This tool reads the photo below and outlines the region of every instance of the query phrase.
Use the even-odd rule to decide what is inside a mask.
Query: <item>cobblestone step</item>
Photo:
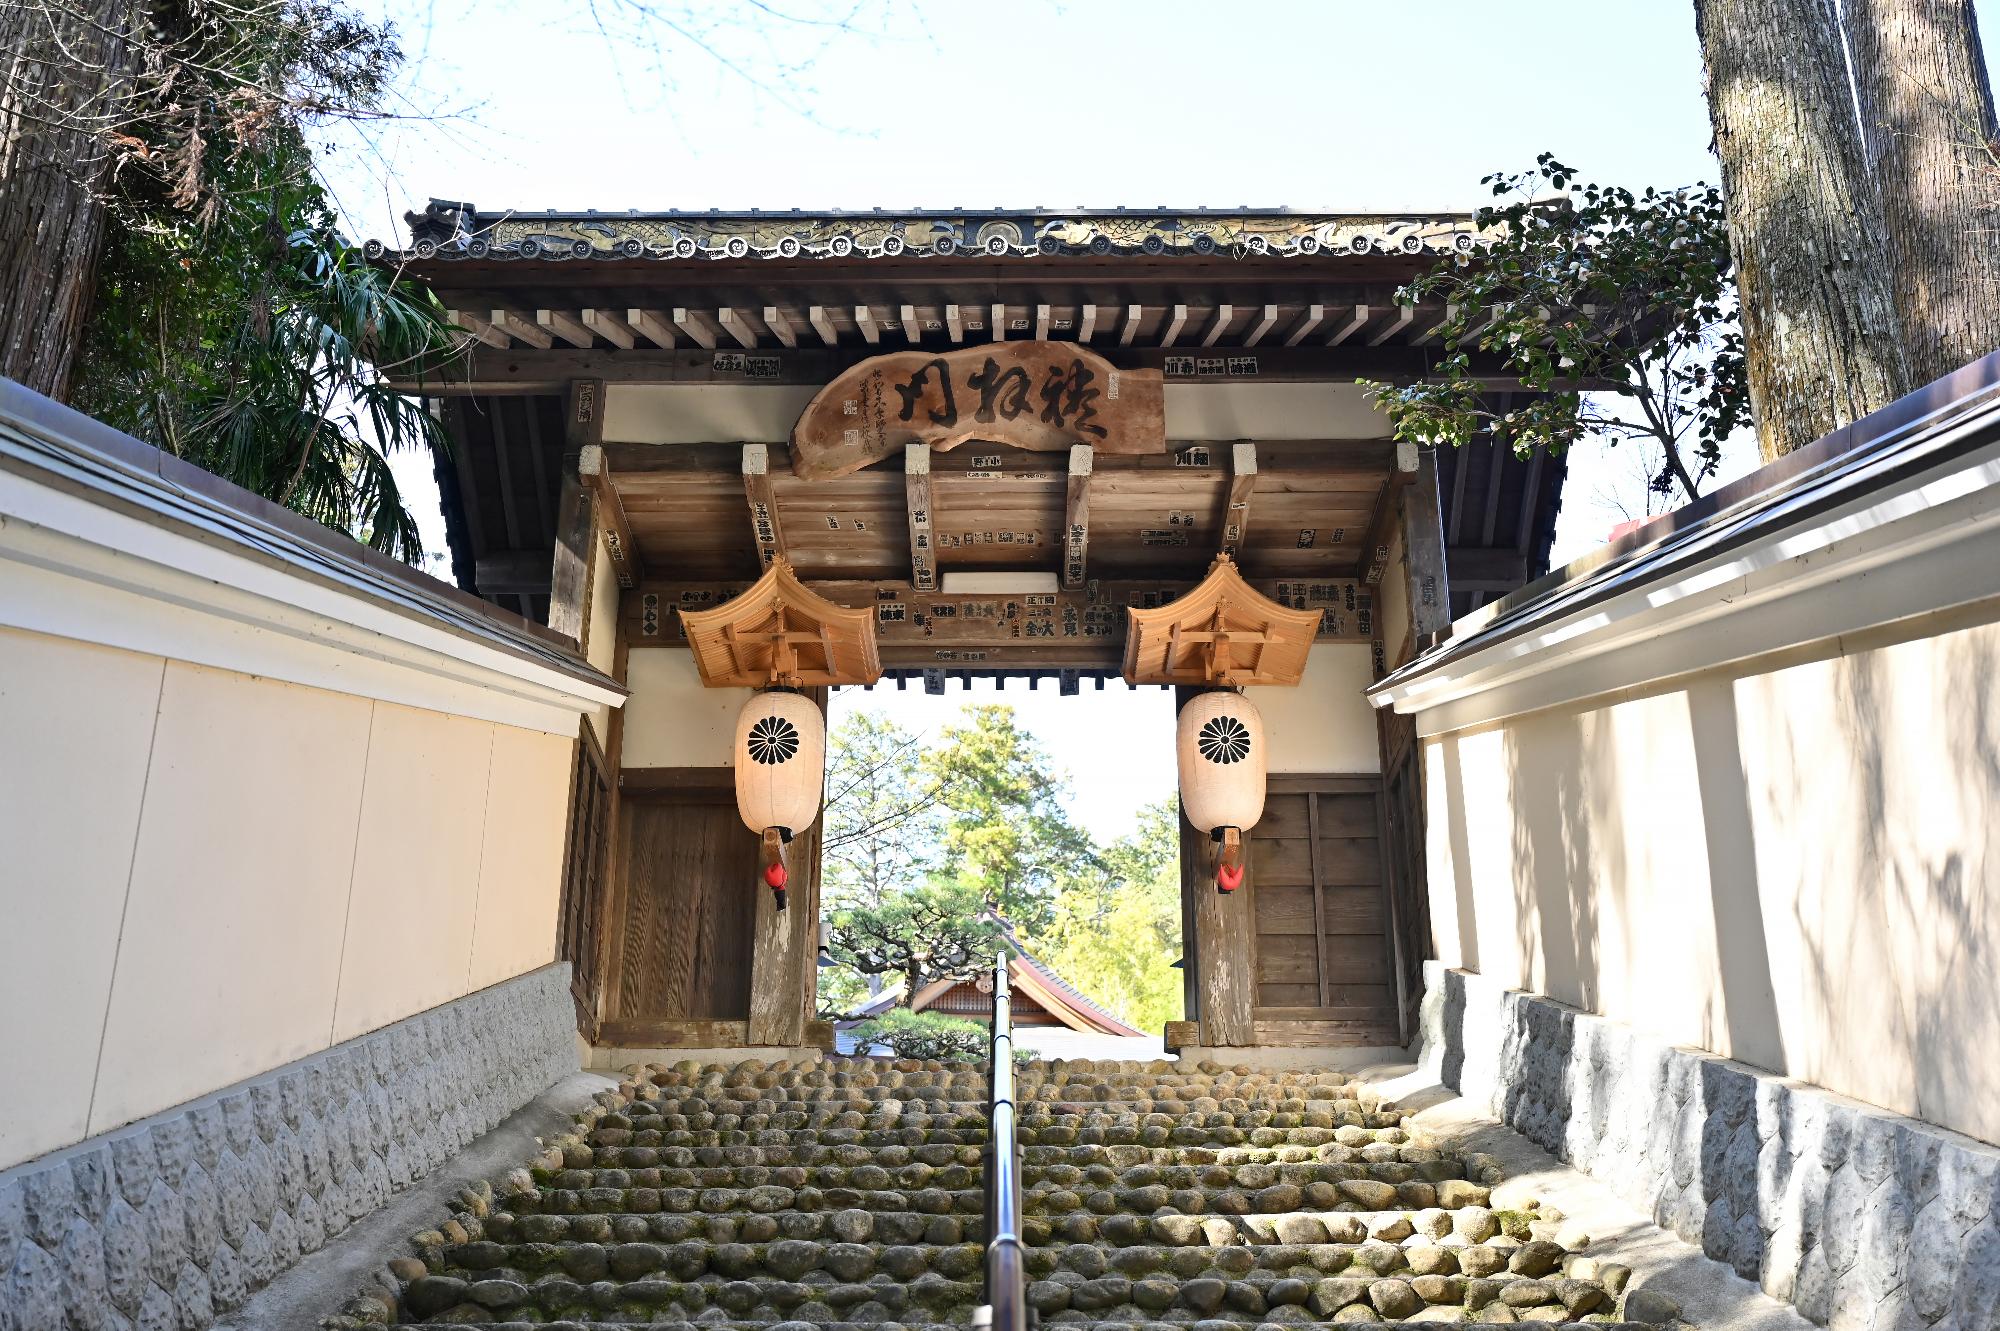
[[[984,1070],[841,1059],[805,1068],[747,1063],[732,1068],[642,1067],[499,1188],[467,1193],[462,1210],[346,1309],[352,1325],[625,1326],[804,1328],[965,1326],[983,1293]],[[1056,1064],[1022,1071],[1023,1226],[1031,1302],[1052,1325],[1206,1328],[1418,1319],[1480,1324],[1612,1321],[1629,1273],[1554,1244],[1554,1225],[1533,1212],[1495,1212],[1486,1203],[1501,1171],[1491,1157],[1440,1150],[1406,1130],[1400,1108],[1338,1074],[1250,1073],[1205,1066]]]
[[[756,1321],[724,1320],[646,1322],[660,1331],[864,1331],[964,1331],[966,1322],[859,1322]],[[1078,1314],[1056,1314],[1050,1319],[1064,1324],[1095,1327],[1102,1331],[1231,1331],[1243,1325],[1261,1325],[1247,1318],[1220,1316],[1192,1321],[1125,1321],[1083,1318]],[[472,1331],[524,1331],[531,1326],[539,1331],[625,1331],[632,1322],[563,1319],[554,1321],[465,1320],[453,1323]],[[1592,1315],[1580,1321],[1549,1321],[1550,1327],[1589,1328],[1593,1331],[1658,1331],[1645,1323],[1620,1321],[1614,1316]],[[1478,1331],[1528,1320],[1516,1317],[1506,1321],[1473,1319],[1453,1323],[1467,1331]],[[383,1331],[420,1331],[437,1323],[392,1322]],[[1293,1325],[1314,1325],[1310,1320]]]

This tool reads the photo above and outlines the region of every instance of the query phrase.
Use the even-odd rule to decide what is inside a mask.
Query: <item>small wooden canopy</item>
[[[872,608],[844,608],[812,592],[797,579],[788,560],[780,558],[749,589],[710,611],[681,611],[682,622],[704,684],[709,687],[797,687],[875,683],[882,675]]]
[[[1320,609],[1288,609],[1260,593],[1243,579],[1230,555],[1217,555],[1205,579],[1186,594],[1156,609],[1131,609],[1122,674],[1132,684],[1223,685],[1298,685],[1322,618]]]

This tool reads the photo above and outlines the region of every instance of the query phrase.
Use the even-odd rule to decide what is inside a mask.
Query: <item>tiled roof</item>
[[[1470,213],[1369,213],[1295,212],[1287,209],[1077,210],[741,212],[483,212],[472,204],[435,200],[423,211],[406,214],[412,233],[408,249],[374,240],[366,244],[371,257],[701,261],[709,259],[892,258],[903,256],[1015,258],[1062,255],[1304,257],[1319,254],[1440,254],[1475,250],[1480,236]]]

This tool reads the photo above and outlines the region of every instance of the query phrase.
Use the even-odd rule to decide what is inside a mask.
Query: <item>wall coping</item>
[[[2000,352],[1784,459],[1452,624],[1447,639],[1367,690],[1372,704],[1418,715],[1421,733],[1435,734],[1633,688],[2000,597],[2000,566],[1989,547],[2000,547]]]
[[[570,639],[480,600],[12,382],[0,379],[0,566],[0,625],[557,733],[574,734],[580,714],[622,704],[627,692],[585,660]]]

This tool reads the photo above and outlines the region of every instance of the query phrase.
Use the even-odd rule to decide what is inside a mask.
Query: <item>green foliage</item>
[[[937,860],[943,815],[938,782],[921,769],[922,738],[883,714],[861,711],[847,716],[831,733],[823,823],[823,894],[829,906],[879,906],[888,894],[920,884]]]
[[[1180,815],[1177,800],[1171,796],[1142,808],[1137,829],[1116,842],[1104,852],[1106,872],[1093,888],[1076,885],[1058,897],[1044,959],[1061,975],[1082,987],[1092,998],[1141,1030],[1156,1031],[1183,1014],[1183,975],[1171,965],[1181,953]]]
[[[991,1044],[990,1029],[979,1022],[930,1012],[913,1012],[905,1008],[897,1008],[858,1023],[850,1029],[859,1052],[877,1045],[886,1045],[898,1058],[945,1061],[982,1062],[988,1058]]]
[[[932,980],[969,978],[990,967],[1001,945],[998,927],[982,914],[984,904],[977,888],[968,882],[940,880],[886,896],[878,906],[850,906],[833,912],[829,922],[827,949],[837,961],[864,975],[898,976],[905,982],[904,1002]]]
[[[1059,887],[1077,878],[1102,872],[1102,863],[1088,834],[1071,822],[1064,804],[1068,785],[1033,735],[1021,728],[1014,709],[1001,703],[965,707],[965,722],[945,728],[942,745],[924,754],[922,769],[931,778],[946,809],[942,837],[944,863],[1019,928],[1031,935],[1039,934],[1053,919],[1053,901]]]
[[[1494,174],[1483,179],[1500,203],[1479,210],[1478,223],[1497,234],[1481,252],[1447,259],[1398,293],[1401,301],[1442,300],[1453,310],[1437,330],[1446,354],[1427,380],[1407,386],[1363,384],[1390,415],[1396,438],[1426,445],[1462,445],[1487,432],[1524,457],[1539,448],[1557,454],[1587,436],[1651,439],[1661,447],[1662,465],[1649,484],[1663,495],[1678,487],[1689,500],[1719,465],[1723,441],[1747,420],[1748,402],[1723,199],[1707,185],[1642,192],[1578,181],[1575,172],[1544,152],[1534,172]],[[1474,374],[1473,352],[1495,357],[1533,394],[1497,400]],[[1586,393],[1578,385],[1609,385]]]
[[[71,397],[80,408],[236,483],[409,561],[422,558],[417,530],[388,464],[393,451],[442,447],[443,431],[419,400],[388,393],[380,376],[442,363],[456,339],[435,297],[363,261],[338,235],[332,209],[318,180],[308,130],[330,117],[371,114],[401,57],[391,28],[374,27],[326,0],[288,1],[163,12],[173,38],[159,58],[180,74],[148,87],[144,109],[121,136],[110,232]]]

